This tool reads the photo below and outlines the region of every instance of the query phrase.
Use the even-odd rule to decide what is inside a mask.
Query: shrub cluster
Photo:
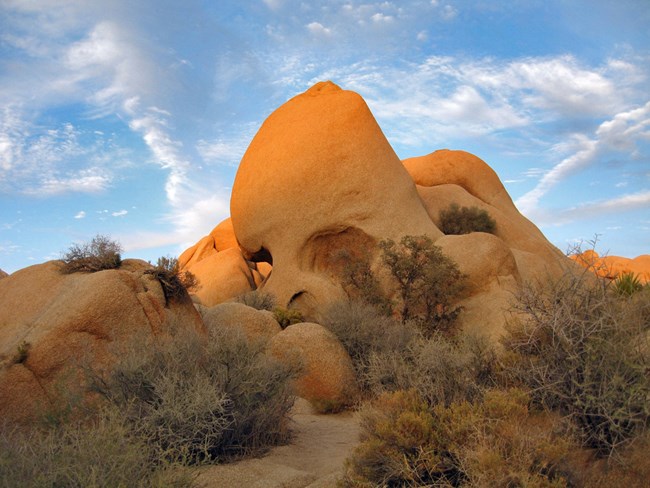
[[[366,395],[377,396],[385,392],[413,389],[432,405],[438,403],[448,404],[454,401],[473,399],[480,395],[482,387],[490,383],[493,370],[496,366],[496,352],[484,339],[468,335],[458,338],[450,338],[438,333],[426,338],[417,326],[410,322],[403,324],[393,318],[383,315],[375,308],[361,302],[353,301],[334,304],[325,314],[323,324],[337,336],[351,357],[359,385]]]
[[[273,311],[274,317],[281,327],[283,329],[287,328],[288,326],[303,322],[304,319],[302,314],[299,310],[293,309],[288,309],[280,307],[275,307]]]
[[[432,406],[412,390],[384,394],[361,412],[362,441],[348,461],[343,486],[349,487],[430,486],[524,486],[557,487],[566,485],[559,468],[570,444],[553,434],[552,420],[543,414],[532,415],[528,410],[528,396],[520,390],[489,390],[480,402],[454,402],[447,406],[440,404]]]
[[[650,328],[650,300],[648,295],[643,293],[630,297],[621,296],[610,291],[607,280],[596,278],[589,270],[580,273],[568,272],[560,279],[540,287],[525,286],[518,295],[516,310],[523,314],[522,319],[512,325],[503,343],[510,354],[504,359],[510,378],[529,388],[534,401],[545,408],[557,411],[566,416],[579,428],[584,444],[605,454],[609,454],[630,442],[647,428],[650,417],[650,385],[647,335]]]
[[[187,298],[188,292],[195,291],[199,286],[198,280],[194,274],[188,271],[180,271],[179,264],[177,258],[167,256],[158,258],[156,265],[150,270],[145,271],[146,274],[151,274],[160,282],[167,302],[183,300]]]
[[[441,210],[439,214],[440,226],[442,232],[447,235],[458,235],[467,234],[473,232],[483,232],[495,234],[496,229],[496,223],[486,210],[481,209],[475,206],[471,207],[461,207],[457,204],[453,203],[446,209]]]
[[[103,270],[120,268],[121,262],[121,254],[122,250],[120,244],[106,236],[101,235],[97,235],[88,243],[72,245],[69,249],[62,257],[63,265],[61,269],[63,273],[86,272],[95,272]]]
[[[276,299],[274,295],[260,290],[254,290],[236,297],[236,301],[243,304],[259,310],[273,311],[276,307]]]
[[[293,403],[290,382],[297,373],[267,355],[264,342],[251,342],[237,329],[215,328],[207,341],[195,333],[185,332],[169,341],[156,345],[134,345],[132,350],[122,354],[122,360],[108,377],[92,375],[94,389],[123,411],[127,422],[135,433],[158,451],[158,456],[174,462],[193,464],[245,454],[288,439],[288,413]]]
[[[209,330],[208,336],[185,330],[153,341],[137,340],[114,353],[120,360],[111,371],[98,371],[87,366],[88,384],[98,400],[96,409],[83,416],[79,410],[73,418],[63,415],[42,429],[19,431],[0,425],[0,486],[14,487],[51,486],[191,486],[184,467],[209,462],[219,462],[245,455],[258,453],[270,446],[287,441],[290,437],[289,412],[294,400],[291,384],[297,372],[266,354],[264,342],[250,342],[238,329],[220,329]]]
[[[615,292],[622,296],[625,296],[629,297],[638,292],[642,291],[644,287],[638,275],[630,272],[628,273],[624,273],[617,276],[613,284]]]

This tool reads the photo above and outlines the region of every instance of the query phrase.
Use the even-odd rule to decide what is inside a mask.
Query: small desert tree
[[[104,235],[96,235],[89,243],[77,244],[73,244],[62,256],[63,265],[62,270],[64,273],[85,272],[94,272],[109,269],[116,269],[120,267],[121,263],[121,245],[117,242]]]
[[[424,235],[422,236],[404,236],[398,244],[389,239],[381,241],[379,245],[382,252],[381,259],[398,285],[399,307],[398,313],[402,321],[416,320],[424,325],[425,332],[448,327],[461,310],[453,305],[455,300],[463,289],[465,276],[461,273],[455,262],[445,255],[439,247],[435,246],[430,238]]]

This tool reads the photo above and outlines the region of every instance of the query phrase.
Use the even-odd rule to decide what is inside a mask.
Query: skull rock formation
[[[377,241],[386,238],[398,239],[404,235],[427,234],[434,240],[442,235],[428,216],[418,195],[414,184],[376,122],[365,102],[357,93],[343,90],[331,82],[321,82],[284,104],[269,116],[253,139],[241,162],[233,186],[231,201],[231,220],[238,241],[247,259],[270,262],[274,269],[263,285],[265,290],[276,295],[279,304],[297,306],[309,313],[325,303],[343,295],[336,279],[332,258],[340,251],[358,252],[370,248]]]
[[[233,235],[227,239],[228,245],[238,244],[255,277],[250,279],[251,284],[275,295],[279,306],[299,308],[307,319],[317,321],[327,304],[346,297],[341,285],[339,252],[358,257],[370,254],[375,270],[379,269],[377,243],[383,239],[399,240],[406,235],[428,235],[469,277],[468,287],[459,304],[465,308],[459,319],[463,327],[498,337],[503,329],[505,311],[519,282],[532,281],[562,272],[566,259],[529,220],[520,214],[495,172],[481,159],[464,151],[440,150],[421,157],[399,160],[361,97],[330,82],[321,82],[281,106],[267,118],[252,141],[240,164],[233,187],[231,201],[231,220]],[[498,225],[493,235],[475,232],[462,236],[442,235],[439,213],[453,203],[486,210]],[[226,281],[242,271],[219,269],[210,259],[224,252],[217,248],[214,232],[231,228],[222,222],[212,234],[184,253],[188,269],[200,264],[206,277],[217,287],[215,276],[221,273]],[[235,296],[235,288],[209,300],[226,300]],[[386,272],[380,274],[387,292],[391,290]]]

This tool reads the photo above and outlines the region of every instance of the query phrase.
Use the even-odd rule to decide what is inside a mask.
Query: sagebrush
[[[103,270],[119,268],[122,262],[121,257],[122,248],[120,244],[106,236],[102,235],[96,235],[90,242],[81,244],[74,244],[63,254],[62,258],[63,264],[61,269],[63,273],[86,272],[95,272]]]
[[[475,206],[469,207],[462,207],[453,202],[448,208],[441,210],[439,214],[440,228],[443,233],[447,235],[458,235],[467,234],[473,232],[483,232],[495,234],[496,230],[496,221],[491,217],[487,211]]]

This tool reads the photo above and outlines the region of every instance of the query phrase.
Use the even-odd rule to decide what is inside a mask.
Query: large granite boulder
[[[55,407],[69,387],[78,386],[83,382],[82,367],[90,366],[97,371],[105,371],[116,359],[120,346],[131,340],[147,341],[160,336],[168,336],[180,328],[189,328],[204,332],[203,322],[188,296],[167,301],[159,280],[144,272],[151,267],[144,262],[126,260],[122,269],[85,273],[62,274],[60,261],[53,261],[19,270],[0,281],[0,418],[20,421],[29,419],[39,412]]]

